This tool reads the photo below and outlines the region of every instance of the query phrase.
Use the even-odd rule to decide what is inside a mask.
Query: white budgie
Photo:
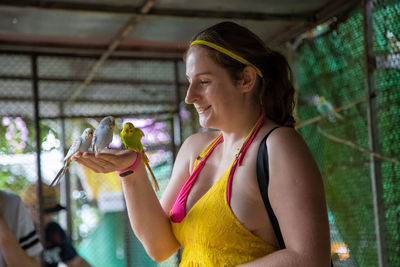
[[[115,120],[112,116],[108,116],[104,118],[103,118],[94,133],[92,141],[92,152],[96,153],[100,151],[105,148],[108,148],[109,144],[112,142],[113,136],[113,132],[115,125]]]
[[[89,149],[91,145],[93,136],[93,130],[90,128],[86,128],[82,134],[81,135],[81,136],[76,139],[75,139],[73,143],[69,149],[67,154],[64,159],[64,165],[57,174],[50,185],[51,186],[56,185],[65,174],[70,165],[71,161],[71,157],[77,152],[87,152]]]

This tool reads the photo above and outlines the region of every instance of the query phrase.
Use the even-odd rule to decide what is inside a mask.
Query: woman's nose
[[[198,98],[198,96],[195,89],[193,84],[189,84],[189,86],[187,90],[185,100],[186,104],[191,104],[195,103]]]

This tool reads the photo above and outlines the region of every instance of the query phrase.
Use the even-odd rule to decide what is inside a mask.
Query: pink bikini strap
[[[236,156],[236,159],[233,165],[229,174],[227,186],[227,201],[230,206],[231,194],[231,190],[233,179],[233,177],[237,167],[240,166],[246,153],[248,149],[258,132],[262,126],[264,122],[265,116],[263,112],[262,112],[255,126],[252,130],[250,137],[245,142],[242,146],[239,152]]]
[[[195,180],[202,169],[215,148],[223,141],[223,137],[222,134],[220,134],[217,140],[213,145],[205,156],[196,167],[189,178],[188,181],[191,180]],[[191,183],[192,185],[192,182]],[[191,188],[191,185],[190,186]]]
[[[213,151],[223,140],[222,135],[219,135],[216,140],[213,141],[213,144],[210,144],[212,148],[206,148],[209,149],[207,153],[197,166],[195,168],[186,182],[179,193],[170,212],[170,216],[173,222],[181,222],[186,215],[186,203],[188,196],[190,190],[203,167]]]

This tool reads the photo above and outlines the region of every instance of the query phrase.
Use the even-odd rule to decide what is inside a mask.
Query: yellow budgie
[[[141,139],[144,135],[144,134],[140,129],[135,127],[132,123],[128,122],[126,124],[125,122],[123,129],[120,134],[123,143],[127,149],[134,150],[142,153],[142,159],[150,174],[154,185],[155,191],[159,191],[159,187],[156,179],[149,164],[149,160],[144,151],[141,141]]]

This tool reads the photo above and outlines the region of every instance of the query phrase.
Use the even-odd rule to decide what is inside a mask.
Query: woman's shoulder
[[[290,127],[280,126],[281,127],[276,127],[269,135],[266,141],[266,145],[270,148],[275,149],[282,149],[287,150],[298,149],[296,148],[307,146],[304,140],[300,134],[294,128]]]
[[[190,136],[185,140],[184,145],[192,148],[196,148],[203,149],[209,144],[216,138],[217,138],[220,133],[220,131],[204,131],[206,132],[202,132],[196,133]]]
[[[180,154],[185,155],[185,157],[189,159],[191,167],[194,161],[203,150],[216,138],[217,138],[220,133],[219,131],[205,131],[207,132],[202,132],[193,134],[187,138],[185,140],[180,149],[179,155]]]
[[[270,136],[266,139],[271,176],[282,177],[276,180],[284,181],[286,179],[290,180],[290,177],[304,177],[303,181],[313,181],[320,178],[318,167],[308,146],[302,136],[293,128],[285,127],[281,127],[272,132]]]
[[[261,138],[267,137],[264,144],[267,148],[270,164],[273,162],[279,162],[281,166],[287,164],[287,167],[290,167],[292,160],[297,158],[301,161],[308,160],[312,160],[312,155],[305,141],[299,132],[295,128],[282,126],[273,125],[264,129],[263,134]]]

